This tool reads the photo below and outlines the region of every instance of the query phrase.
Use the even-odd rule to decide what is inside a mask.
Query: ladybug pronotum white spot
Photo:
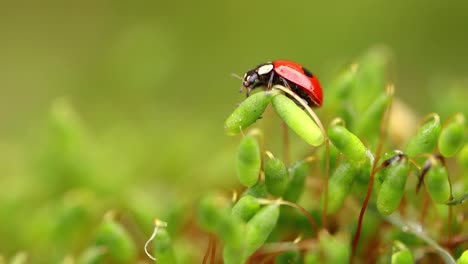
[[[257,73],[260,75],[262,75],[270,73],[273,69],[273,64],[266,64],[261,66],[257,69]]]

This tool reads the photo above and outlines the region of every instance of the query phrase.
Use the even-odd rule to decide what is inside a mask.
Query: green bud
[[[245,129],[254,123],[259,119],[265,110],[269,103],[273,95],[277,94],[274,92],[261,91],[250,96],[243,101],[225,121],[225,130],[228,135],[234,135]]]
[[[434,115],[434,117],[419,128],[415,135],[410,139],[407,145],[405,153],[410,157],[414,157],[422,153],[431,153],[436,145],[441,129],[440,119],[438,115]]]
[[[465,250],[457,261],[457,264],[468,264],[468,250]]]
[[[260,148],[257,139],[252,135],[246,135],[242,140],[239,147],[237,158],[237,174],[240,182],[244,185],[248,187],[252,186],[257,182],[261,167],[261,159]]]
[[[339,151],[341,151],[344,155],[348,157],[348,159],[354,162],[360,163],[364,163],[368,159],[366,154],[367,150],[363,143],[359,140],[360,139],[344,127],[339,125],[332,125],[328,130],[329,138]]]
[[[283,253],[276,257],[274,264],[302,264],[301,255],[299,251],[300,250],[292,250]]]
[[[331,236],[327,231],[323,231],[319,233],[319,242],[321,251],[324,253],[325,261],[321,263],[328,263],[332,264],[337,263],[349,263],[350,257],[350,246],[348,242],[338,237]]]
[[[348,162],[343,162],[334,172],[330,178],[329,182],[328,191],[328,200],[327,209],[328,213],[335,213],[339,209],[340,209],[346,197],[351,190],[351,188],[358,171],[357,168]],[[324,200],[324,193],[322,196],[322,204]]]
[[[379,212],[383,215],[389,215],[395,211],[399,206],[404,193],[407,177],[409,170],[408,162],[406,158],[403,157],[399,159],[394,161],[386,168],[382,169],[383,177],[383,181],[380,186],[380,189],[377,195],[377,208]]]
[[[443,127],[438,140],[438,147],[441,154],[446,157],[452,157],[460,150],[464,143],[465,133],[465,119],[462,113],[456,115],[450,123]]]
[[[458,153],[457,158],[458,162],[466,169],[468,169],[468,144],[465,144],[461,151]]]
[[[225,264],[243,264],[247,258],[246,247],[246,241],[245,237],[246,233],[246,226],[238,216],[232,214],[232,217],[225,217],[222,221],[218,232],[220,237],[224,244],[223,255],[223,259]]]
[[[321,264],[322,262],[320,257],[320,253],[317,249],[316,251],[308,251],[305,255],[304,260],[304,264]]]
[[[212,232],[217,232],[219,229],[219,224],[220,220],[224,215],[228,215],[230,210],[229,205],[229,201],[224,197],[220,195],[213,194],[209,194],[202,198],[199,204],[197,212],[197,220],[201,227],[207,231]]]
[[[266,163],[264,168],[265,172],[265,182],[269,193],[276,196],[282,196],[287,186],[289,181],[289,177],[287,169],[284,163],[279,159],[272,157]]]
[[[232,214],[241,219],[245,222],[249,221],[260,209],[260,205],[256,198],[252,196],[248,195],[245,195],[237,201],[237,203],[233,206],[232,210]]]
[[[245,233],[246,245],[246,249],[247,257],[254,253],[257,249],[263,245],[272,231],[276,225],[280,213],[279,204],[275,203],[276,204],[271,204],[264,207],[258,212],[255,215],[247,224],[246,235]]]
[[[223,256],[225,263],[243,263],[245,256],[245,241],[244,237],[245,233],[245,226],[241,219],[235,215],[231,214],[228,200],[221,196],[214,194],[204,196],[200,202],[198,210],[198,223],[207,231],[217,234],[223,242],[225,246],[224,247]]]
[[[450,184],[447,171],[445,167],[439,162],[434,162],[431,167],[427,173],[425,180],[427,190],[431,197],[434,202],[439,203],[443,203],[447,202],[450,198]]]
[[[338,75],[338,76],[332,83],[330,88],[336,93],[336,97],[341,100],[346,99],[348,98],[350,93],[353,89],[357,71],[359,66],[356,64],[352,64]]]
[[[379,129],[382,118],[385,111],[391,101],[392,95],[387,93],[383,93],[375,99],[372,103],[360,117],[356,125],[356,134],[367,138],[371,136],[379,136]]]
[[[292,165],[289,171],[291,178],[286,188],[283,198],[288,201],[295,202],[299,199],[303,192],[305,187],[305,183],[306,177],[308,173],[308,165],[306,161],[298,161]]]
[[[247,188],[243,194],[244,196],[246,195],[250,195],[257,198],[267,198],[268,194],[267,188],[264,180],[259,180],[256,184],[251,187]]]
[[[374,186],[373,184],[374,191],[375,193],[379,193],[381,185],[383,182],[387,174],[385,169],[380,169],[382,170],[378,170],[374,178]],[[393,158],[391,157],[395,157],[395,152],[387,152],[382,155],[382,160],[387,161],[387,160]]]
[[[105,247],[91,247],[87,249],[79,256],[79,257],[77,261],[78,264],[98,264],[105,263],[105,257],[106,251],[107,251]]]
[[[359,66],[356,73],[355,84],[353,91],[353,103],[355,104],[357,112],[360,113],[364,112],[367,107],[372,103],[385,86],[386,84],[387,66],[390,60],[389,50],[384,47],[374,47],[360,57],[357,63]]]
[[[317,146],[321,145],[324,141],[324,137],[320,129],[310,116],[293,101],[282,94],[279,94],[273,97],[272,104],[275,110],[280,117],[288,126],[292,130],[309,144],[313,146]]]
[[[87,249],[81,254],[77,260],[77,264],[99,264],[106,263],[106,258],[107,248],[102,246],[94,246]]]
[[[415,263],[411,252],[405,245],[398,241],[394,241],[394,251],[391,258],[391,263],[394,264],[411,264]]]
[[[101,224],[99,228],[97,233],[95,245],[105,247],[107,251],[106,256],[110,259],[112,263],[135,263],[137,254],[135,245],[132,239],[128,233],[120,223],[116,222],[108,215],[107,215]]]
[[[153,255],[156,259],[156,263],[177,263],[169,234],[165,228],[160,228],[153,241],[153,246],[154,250]]]

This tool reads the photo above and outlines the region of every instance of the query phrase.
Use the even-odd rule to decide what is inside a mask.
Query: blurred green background
[[[8,255],[31,245],[35,238],[48,237],[47,233],[34,235],[24,226],[70,190],[83,189],[96,194],[98,200],[107,199],[109,208],[135,203],[153,216],[176,200],[190,200],[198,194],[217,187],[228,189],[236,182],[233,159],[238,139],[224,136],[223,121],[244,96],[238,93],[240,81],[229,76],[232,72],[240,74],[260,63],[274,59],[285,58],[302,63],[321,79],[326,101],[327,85],[341,68],[367,49],[377,44],[385,44],[391,49],[394,59],[391,74],[397,89],[397,96],[402,98],[420,114],[434,110],[434,98],[448,96],[452,93],[452,80],[466,81],[468,69],[468,2],[464,1],[244,1],[84,1],[75,2],[53,1],[0,1],[0,178],[1,194],[0,251]],[[453,96],[467,95],[466,88],[457,88]],[[57,168],[57,158],[63,158],[66,169]],[[65,120],[65,129],[58,124]]]

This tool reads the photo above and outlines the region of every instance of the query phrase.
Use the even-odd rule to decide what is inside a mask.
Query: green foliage
[[[311,109],[278,85],[268,91],[259,90],[243,101],[225,121],[225,132],[230,135],[242,134],[234,161],[235,147],[221,153],[187,135],[214,137],[210,126],[183,116],[179,120],[163,119],[164,124],[183,121],[187,129],[171,131],[178,144],[173,148],[161,147],[161,121],[154,127],[130,127],[117,124],[106,134],[91,134],[66,98],[53,102],[39,146],[23,153],[35,165],[29,167],[26,161],[10,165],[18,170],[15,175],[30,174],[33,180],[24,185],[2,181],[6,187],[0,196],[0,218],[4,221],[0,228],[1,263],[137,263],[149,261],[142,253],[144,242],[142,237],[150,234],[151,221],[157,216],[166,220],[169,226],[159,229],[151,243],[149,251],[160,263],[201,263],[204,249],[209,263],[216,246],[215,261],[234,264],[271,262],[278,263],[348,263],[352,257],[357,263],[376,259],[394,263],[414,263],[434,252],[447,263],[466,261],[466,243],[459,240],[460,234],[466,233],[467,223],[458,221],[466,211],[468,159],[465,114],[463,109],[450,112],[441,109],[421,120],[416,131],[402,138],[400,132],[413,131],[399,114],[401,103],[393,94],[393,85],[388,84],[387,68],[390,57],[386,48],[375,48],[360,57],[331,81],[321,79],[326,97],[323,109]],[[278,136],[278,122],[283,122],[296,134]],[[360,212],[364,215],[360,239],[351,243],[351,237],[355,238]],[[132,129],[146,131],[145,144],[139,144]],[[281,156],[264,158],[261,152],[266,147]],[[132,73],[132,83],[138,83],[139,71]],[[148,86],[152,77],[141,73],[146,79],[141,84]],[[144,39],[143,32],[133,32],[129,35]],[[164,173],[164,180],[154,182],[153,177]],[[128,38],[118,45],[131,46]],[[260,145],[257,131],[264,131]],[[418,185],[426,187],[418,193],[414,190]],[[112,209],[113,214],[107,214],[101,222],[103,213]],[[202,182],[194,176],[207,175]],[[450,97],[454,102],[467,97]],[[7,155],[2,166],[9,167]],[[18,189],[25,195],[17,199]],[[204,242],[210,240],[211,246],[207,248]],[[254,125],[262,128],[249,131]],[[323,121],[316,119],[315,110]],[[229,178],[230,185],[222,185]],[[237,175],[238,184],[232,184]],[[202,192],[197,202],[193,201]]]
[[[257,198],[266,198],[268,195],[267,187],[264,180],[259,180],[254,186],[247,188],[243,194],[244,195],[250,195]]]
[[[257,183],[258,178],[260,173],[261,161],[260,147],[255,137],[251,135],[248,135],[244,137],[239,146],[237,157],[237,173],[239,181],[244,185],[248,187],[252,186]]]
[[[428,153],[432,152],[437,143],[438,138],[441,130],[440,118],[436,113],[427,122],[420,127],[415,135],[411,138],[406,147],[406,152],[410,157],[414,157],[422,153]]]
[[[260,209],[260,205],[258,201],[255,197],[249,195],[245,195],[237,201],[237,202],[232,208],[232,214],[237,217],[241,219],[245,222],[249,221]]]
[[[465,118],[463,114],[459,113],[443,127],[438,141],[438,146],[440,153],[446,157],[450,157],[454,156],[463,145],[465,136]]]
[[[274,264],[301,264],[302,262],[301,255],[299,251],[300,250],[293,250],[291,251],[285,252],[281,254],[277,257],[276,256]]]
[[[468,264],[468,250],[465,250],[458,260],[457,259],[457,264]]]
[[[392,161],[388,167],[383,170],[382,181],[377,197],[377,208],[380,213],[384,215],[388,215],[394,212],[399,206],[405,190],[405,187],[409,170],[408,160],[404,157],[403,157],[395,161]]]
[[[289,176],[288,171],[284,163],[279,159],[274,157],[270,157],[268,161],[266,162],[265,167],[265,181],[268,192],[273,195],[278,196],[282,196],[288,185],[289,181]]]
[[[286,201],[296,202],[300,198],[304,191],[305,187],[305,182],[308,172],[309,167],[306,161],[296,161],[289,169],[289,174],[291,177],[287,186],[285,192],[283,196]]]
[[[276,94],[269,92],[263,92],[263,91],[252,95],[242,102],[228,118],[225,122],[225,130],[227,134],[233,135],[238,134],[240,131],[245,129],[257,121],[261,116],[270,102],[271,98]]]
[[[128,233],[121,224],[112,219],[112,215],[107,215],[103,220],[97,231],[95,243],[96,246],[100,246],[105,248],[106,259],[113,263],[134,263],[137,254],[137,250],[133,240]]]
[[[279,204],[275,203],[264,207],[258,212],[255,215],[247,224],[246,235],[245,233],[246,245],[246,250],[247,256],[249,256],[256,251],[259,247],[263,245],[272,231],[276,225],[280,213]]]
[[[328,135],[334,146],[347,157],[352,161],[358,164],[365,163],[368,158],[366,154],[367,149],[357,136],[344,127],[339,125],[332,125],[328,130]]]
[[[391,263],[394,264],[410,264],[414,263],[414,259],[411,252],[405,245],[398,241],[394,241],[394,251],[391,258]]]
[[[324,140],[324,136],[315,122],[298,106],[284,95],[279,94],[273,97],[272,104],[274,109],[281,119],[298,135],[302,138],[308,143],[313,146],[318,146],[322,144]]]
[[[352,189],[352,185],[356,176],[358,172],[357,168],[352,164],[348,162],[344,162],[336,169],[330,178],[329,187],[328,198],[328,202],[327,213],[334,213],[341,208],[346,197],[350,193]],[[322,195],[322,202],[326,198]]]
[[[427,190],[434,202],[439,203],[443,203],[447,202],[450,198],[451,190],[448,173],[445,167],[438,162],[432,163],[432,165],[427,174],[425,179]]]
[[[166,229],[162,228],[161,230],[160,228],[154,239],[155,243],[154,244],[154,253],[153,255],[156,259],[157,263],[172,263],[177,264],[174,251],[172,247],[172,243],[168,233]]]

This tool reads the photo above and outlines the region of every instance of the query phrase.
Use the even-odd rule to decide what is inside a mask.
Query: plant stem
[[[397,212],[389,216],[384,217],[385,220],[395,226],[399,227],[405,232],[411,233],[425,242],[429,245],[432,246],[447,264],[455,264],[456,262],[451,255],[447,251],[437,244],[437,242],[430,238],[423,230],[421,224],[411,223],[405,223]]]
[[[215,264],[216,252],[217,244],[215,236],[212,234],[210,234],[210,239],[212,242],[211,255],[211,259],[210,263],[213,264]]]
[[[207,248],[205,252],[204,257],[202,263],[202,264],[206,264],[208,260],[210,253],[211,255],[212,242],[211,235],[209,235],[208,247]]]
[[[313,110],[296,94],[287,88],[280,85],[276,85],[271,88],[280,90],[294,98],[297,102],[301,104],[306,111],[317,125],[321,131],[323,136],[326,149],[326,168],[324,198],[324,206],[322,216],[322,228],[326,229],[327,225],[328,191],[329,180],[330,168],[330,155],[329,139],[324,127],[320,120]]]
[[[295,208],[299,210],[306,216],[314,231],[318,234],[318,226],[311,214],[304,208],[301,206],[295,203],[283,200],[282,199],[272,200],[260,198],[257,198],[257,201],[261,204],[268,204],[277,203],[281,205],[286,205]]]
[[[391,105],[392,105],[394,89],[393,85],[388,85],[386,91],[390,97],[390,101],[385,111],[380,127],[379,135],[379,139],[373,162],[368,185],[366,196],[364,201],[359,215],[358,224],[352,245],[352,259],[354,258],[359,240],[362,227],[363,219],[368,203],[370,199],[373,187],[373,184],[376,172],[378,168],[377,164],[378,164],[383,147],[383,141],[385,137],[390,115]]]

